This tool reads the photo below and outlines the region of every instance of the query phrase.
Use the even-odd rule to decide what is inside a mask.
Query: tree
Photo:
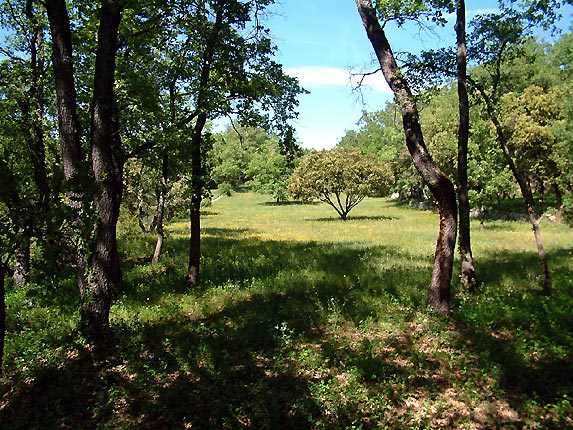
[[[64,176],[69,188],[68,204],[75,213],[75,224],[81,237],[84,230],[91,231],[87,204],[90,200],[94,203],[96,214],[94,238],[88,238],[88,252],[79,245],[76,250],[76,262],[81,300],[80,327],[87,337],[96,341],[102,340],[108,327],[113,285],[118,281],[119,261],[117,246],[116,229],[123,186],[122,176],[123,160],[119,137],[119,120],[114,104],[114,91],[116,56],[118,47],[118,34],[123,6],[111,0],[103,0],[98,8],[99,22],[93,79],[90,130],[90,149],[91,169],[87,164],[81,141],[80,131],[82,127],[78,114],[78,94],[76,88],[73,60],[74,56],[70,20],[66,3],[62,0],[47,0],[45,4],[49,19],[52,43],[52,58],[58,108],[59,130]],[[89,175],[93,175],[95,186],[93,193],[86,191]]]
[[[232,187],[246,185],[256,192],[273,196],[279,202],[287,199],[287,185],[297,159],[301,151],[295,143],[291,144],[285,142],[286,136],[281,140],[278,135],[259,127],[237,127],[230,124],[224,131],[214,136],[213,147],[209,153],[208,157],[211,164],[210,176],[215,185],[225,184]]]
[[[459,116],[457,169],[458,177],[457,184],[458,188],[459,228],[459,241],[458,246],[462,261],[461,268],[462,281],[470,292],[476,292],[478,285],[471,247],[470,226],[470,207],[468,189],[468,147],[470,124],[470,111],[467,84],[467,58],[466,35],[466,21],[465,0],[458,0],[456,6],[456,16],[457,62],[457,80]]]
[[[480,69],[469,77],[468,81],[480,96],[490,120],[494,128],[498,144],[523,196],[536,242],[543,278],[543,292],[548,296],[553,288],[538,220],[531,185],[526,179],[516,163],[515,155],[511,149],[508,135],[500,116],[500,105],[503,94],[507,92],[505,83],[511,88],[511,77],[504,73],[503,65],[512,63],[515,58],[519,58],[524,44],[525,37],[535,23],[539,23],[538,19],[532,19],[529,14],[510,9],[498,14],[493,14],[482,17],[474,23],[474,30],[471,36],[472,46],[471,55],[482,64]]]
[[[249,165],[256,153],[266,146],[271,144],[272,136],[265,129],[254,127],[237,127],[229,124],[224,131],[214,136],[213,146],[209,154],[212,166],[211,169],[211,178],[217,184],[227,183],[233,187],[244,185],[253,179],[252,175],[249,171]],[[276,145],[278,150],[278,141]]]
[[[388,193],[392,182],[392,176],[389,168],[370,156],[365,156],[357,149],[334,149],[311,153],[303,159],[295,170],[288,188],[293,198],[305,201],[321,200],[334,208],[342,220],[346,220],[349,212],[365,198],[370,195],[384,195]]]
[[[508,65],[528,63],[521,60],[529,54],[526,43],[533,30],[540,27],[551,28],[558,13],[548,5],[556,5],[561,2],[548,1],[523,1],[520,10],[501,3],[502,9],[500,13],[481,15],[472,21],[473,30],[468,37],[468,57],[480,67],[474,67],[471,74],[467,79],[469,86],[482,101],[495,131],[498,145],[523,195],[534,233],[544,278],[544,290],[547,295],[551,289],[551,281],[547,267],[547,263],[539,228],[531,186],[516,165],[514,155],[509,147],[508,137],[504,135],[501,119],[499,115],[501,99],[504,93],[509,92],[516,85],[523,85],[525,80],[518,77],[525,76],[523,69],[529,72],[531,68],[516,68],[517,73],[513,76],[508,69]],[[454,75],[452,63],[447,60],[452,57],[445,49],[438,52],[424,53],[421,61],[430,67],[420,67],[418,73],[426,74],[428,80],[428,70],[441,76],[442,80]],[[544,81],[547,77],[539,73],[537,77]]]
[[[5,57],[2,61],[0,82],[4,118],[3,135],[12,134],[12,140],[22,145],[13,149],[13,153],[18,155],[13,158],[10,168],[18,171],[16,176],[24,183],[29,182],[29,186],[20,187],[20,192],[33,187],[33,191],[20,196],[29,204],[24,218],[19,214],[20,219],[19,228],[22,239],[15,259],[13,280],[15,284],[22,284],[28,281],[30,273],[30,247],[33,239],[43,234],[42,229],[52,217],[47,214],[51,205],[52,189],[49,178],[50,172],[46,165],[46,140],[48,119],[46,115],[46,104],[49,94],[46,83],[47,44],[45,40],[46,24],[44,17],[39,12],[41,6],[34,1],[15,1],[2,5],[0,12],[3,20],[11,29],[10,37],[6,37],[6,47],[0,48]]]
[[[268,32],[260,22],[260,14],[273,0],[259,0],[251,2],[242,2],[235,0],[199,1],[198,11],[201,22],[200,31],[195,26],[189,29],[194,37],[197,73],[197,78],[190,83],[194,111],[189,141],[191,184],[189,263],[187,273],[187,282],[193,285],[199,283],[200,249],[200,220],[201,202],[206,190],[205,184],[208,174],[205,158],[212,144],[212,134],[206,130],[207,121],[224,116],[234,116],[243,124],[269,128],[274,125],[280,137],[290,130],[288,120],[296,115],[294,110],[298,103],[295,97],[302,92],[297,80],[284,74],[282,66],[271,59],[276,49],[268,37]]]
[[[394,93],[396,102],[401,110],[407,147],[412,157],[415,166],[430,190],[436,202],[440,216],[440,229],[437,243],[432,276],[428,290],[428,305],[442,315],[450,315],[450,293],[455,246],[457,231],[457,213],[456,194],[453,184],[443,173],[430,155],[426,147],[420,123],[417,106],[406,78],[398,66],[383,27],[378,18],[402,16],[401,8],[392,9],[392,5],[396,6],[394,2],[378,2],[375,9],[371,0],[356,0],[357,7],[367,34],[385,78]],[[405,14],[412,11],[406,10]]]
[[[424,185],[422,179],[413,166],[412,159],[403,141],[403,132],[399,110],[395,103],[389,101],[384,110],[373,112],[364,112],[359,123],[360,127],[358,131],[348,130],[339,142],[336,148],[358,148],[365,154],[374,155],[379,161],[390,166],[394,177],[391,191],[399,193],[401,199],[424,199]]]
[[[559,157],[557,153],[559,147],[557,138],[554,131],[555,127],[563,120],[563,92],[557,87],[553,87],[548,90],[533,85],[526,88],[522,94],[518,95],[512,92],[506,94],[501,98],[504,131],[507,136],[517,167],[530,183],[537,181],[539,185],[539,190],[542,197],[545,181],[555,186],[562,173],[558,167]]]
[[[570,225],[573,225],[573,169],[571,165],[573,161],[573,86],[571,83],[571,78],[573,74],[573,34],[565,34],[551,47],[550,54],[550,59],[551,63],[558,72],[558,79],[561,84],[560,87],[564,93],[564,113],[565,121],[554,128],[554,132],[558,138],[558,150],[556,151],[559,155],[557,162],[560,171],[559,178],[559,186],[567,192],[562,201],[563,205],[562,210],[566,219]]]
[[[248,165],[246,173],[250,178],[248,185],[256,192],[263,194],[271,195],[277,202],[286,201],[288,197],[288,184],[293,171],[293,163],[289,163],[288,158],[280,152],[279,144],[275,139],[268,142],[268,144],[260,148],[254,152]]]

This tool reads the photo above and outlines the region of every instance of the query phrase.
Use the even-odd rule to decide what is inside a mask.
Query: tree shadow
[[[379,296],[387,295],[387,302],[411,314],[424,308],[425,288],[431,269],[431,262],[425,267],[373,267],[371,261],[399,254],[391,245],[360,249],[348,244],[331,245],[310,242],[260,240],[249,229],[208,229],[204,230],[202,285],[190,292],[176,282],[183,274],[175,267],[171,278],[164,272],[137,273],[123,300],[148,313],[147,298],[160,304],[163,295],[177,294],[175,304],[148,318],[115,321],[113,328],[117,341],[105,351],[93,351],[87,346],[71,339],[50,349],[57,350],[61,361],[39,359],[33,369],[14,371],[12,386],[0,385],[0,421],[5,428],[22,429],[82,428],[197,429],[313,429],[321,425],[325,428],[376,428],[383,421],[388,428],[409,428],[403,415],[389,413],[406,408],[404,399],[417,390],[433,400],[453,385],[440,371],[441,363],[430,349],[423,349],[420,338],[408,324],[383,338],[384,343],[376,345],[357,331],[345,339],[343,333],[331,333],[333,312],[357,328],[365,319],[381,319]],[[471,350],[479,370],[498,377],[497,382],[514,407],[523,410],[526,399],[536,399],[545,405],[573,392],[571,349],[573,286],[563,281],[551,299],[524,291],[520,284],[536,269],[537,255],[505,252],[480,261],[480,279],[488,285],[514,285],[506,291],[490,288],[464,308],[457,298],[454,317],[461,337],[454,351]],[[325,412],[324,403],[332,393],[332,385],[351,383],[353,377],[360,383],[360,395],[345,391],[334,409]],[[568,249],[551,253],[552,268],[564,280],[570,268]],[[316,347],[321,375],[300,367],[305,344]],[[536,361],[523,354],[523,338],[539,341],[540,352]],[[382,417],[364,407],[365,399],[379,399],[389,414]],[[179,303],[182,299],[204,301],[216,296],[195,314]],[[171,252],[184,252],[188,245],[186,238],[172,238]],[[436,424],[430,418],[416,425],[430,427]],[[226,295],[229,285],[242,294]]]
[[[335,247],[309,242],[264,241],[252,236],[244,229],[206,229],[203,244],[205,258],[202,275],[205,282],[194,292],[198,300],[209,291],[217,292],[221,285],[232,282],[250,292],[211,308],[195,317],[179,306],[167,307],[159,317],[141,320],[117,320],[113,327],[117,342],[104,351],[95,352],[81,343],[72,341],[59,347],[62,362],[39,362],[34,370],[23,373],[26,379],[17,381],[16,388],[3,387],[0,420],[6,428],[23,429],[80,428],[136,428],[140,429],[189,428],[210,429],[214,428],[313,429],[316,421],[324,418],[321,406],[311,392],[312,381],[291,365],[288,358],[294,342],[312,341],[323,345],[324,357],[335,361],[337,345],[328,341],[323,332],[317,329],[325,324],[325,310],[333,300],[345,304],[341,311],[348,320],[359,321],[377,313],[369,294],[402,294],[389,284],[397,272],[389,267],[387,280],[384,271],[362,280],[360,274],[368,270],[368,253],[393,253],[391,246],[365,251],[343,245]],[[349,350],[339,359],[362,370],[366,377],[391,378],[400,371],[384,358]],[[160,301],[162,295],[180,291],[180,285],[165,275],[160,282],[148,280],[145,288],[131,286],[123,299],[136,306]],[[360,404],[348,405],[333,422],[333,428],[347,428]],[[174,239],[173,248],[187,247],[186,239]],[[254,278],[265,286],[257,290],[248,284]],[[147,279],[143,272],[132,279],[138,285]],[[280,327],[288,327],[290,339],[286,340]],[[301,271],[309,272],[309,276],[300,276]]]
[[[358,221],[392,221],[400,219],[396,217],[382,216],[351,216],[349,215],[346,220],[343,220],[339,217],[325,217],[319,218],[305,219],[305,221],[326,222],[335,222]]]
[[[492,374],[497,374],[500,387],[507,393],[511,406],[518,410],[523,410],[528,402],[533,401],[543,407],[557,404],[565,398],[573,398],[573,314],[569,311],[573,296],[573,285],[569,282],[571,258],[569,250],[561,249],[549,253],[550,270],[555,280],[553,294],[548,297],[542,295],[541,270],[536,252],[527,253],[499,252],[479,261],[478,272],[482,282],[490,287],[463,306],[454,314],[463,343],[457,347],[468,347],[479,359],[479,367]],[[553,421],[547,424],[551,428],[556,425]],[[453,304],[460,308],[460,304],[456,299]]]
[[[275,206],[279,207],[284,206],[317,206],[323,204],[323,202],[309,201],[302,201],[290,200],[288,201],[270,201],[259,203],[259,205],[265,206],[269,206],[273,207]]]

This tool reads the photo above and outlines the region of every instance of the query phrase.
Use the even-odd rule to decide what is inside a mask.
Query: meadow
[[[170,223],[164,255],[159,265],[149,265],[155,238],[138,232],[136,220],[122,216],[120,246],[124,262],[124,282],[117,288],[111,319],[114,340],[103,350],[96,350],[76,332],[79,299],[73,275],[66,281],[43,274],[42,282],[8,291],[8,328],[4,374],[0,378],[0,429],[339,429],[573,429],[573,231],[564,225],[543,220],[541,226],[554,283],[554,295],[541,296],[540,271],[533,235],[526,221],[483,220],[483,229],[475,221],[472,228],[473,251],[481,287],[480,295],[470,295],[462,290],[458,271],[454,275],[451,319],[436,316],[425,307],[425,292],[429,281],[439,219],[434,212],[416,210],[387,199],[366,199],[343,221],[325,204],[275,204],[271,199],[246,191],[217,200],[203,211],[201,285],[190,289],[183,282],[187,265],[188,222]]]

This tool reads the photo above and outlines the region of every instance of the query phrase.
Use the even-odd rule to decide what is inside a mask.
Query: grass
[[[187,222],[170,224],[164,257],[159,265],[149,266],[155,238],[139,234],[125,218],[121,234],[125,281],[117,290],[111,316],[115,340],[106,351],[96,351],[76,334],[77,300],[73,279],[48,288],[36,282],[25,289],[9,289],[6,371],[0,380],[0,427],[14,429],[80,428],[85,429],[371,429],[507,428],[518,429],[573,428],[573,320],[572,305],[573,231],[561,225],[541,224],[556,289],[551,297],[540,296],[540,275],[533,236],[527,222],[488,220],[473,230],[473,248],[483,293],[473,298],[454,282],[453,317],[446,321],[425,309],[425,291],[430,275],[438,222],[436,213],[406,209],[384,199],[368,199],[354,209],[345,223],[326,205],[278,205],[253,193],[239,193],[220,199],[203,212],[202,285],[190,290],[183,282],[188,250]]]

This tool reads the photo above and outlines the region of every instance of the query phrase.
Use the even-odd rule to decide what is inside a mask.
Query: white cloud
[[[496,8],[490,8],[488,9],[471,9],[466,11],[466,15],[469,17],[474,17],[479,15],[496,14],[500,12],[500,10]]]
[[[472,9],[466,10],[466,17],[468,20],[473,18],[477,16],[479,16],[491,14],[496,14],[500,12],[500,10],[498,9],[493,8],[490,8],[486,9]],[[456,13],[454,12],[446,15],[445,16],[446,19],[452,21],[456,19]]]
[[[286,68],[285,72],[290,75],[298,78],[301,84],[308,87],[339,86],[345,86],[349,85],[350,74],[347,70],[331,67],[307,66],[295,68]]]
[[[381,73],[369,75],[363,77],[363,80],[361,75],[343,68],[315,66],[305,66],[294,68],[284,68],[287,74],[298,78],[302,86],[310,89],[314,88],[335,87],[346,87],[350,89],[356,88],[361,79],[362,79],[362,85],[367,87],[376,92],[387,93],[391,91],[384,79]]]

